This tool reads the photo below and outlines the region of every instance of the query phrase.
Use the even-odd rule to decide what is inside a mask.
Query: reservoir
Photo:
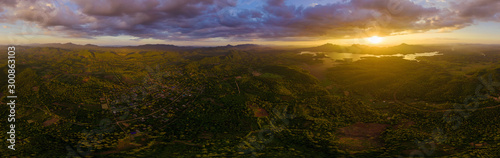
[[[418,57],[430,56],[443,55],[436,51],[434,52],[417,53],[411,54],[400,54],[384,55],[364,54],[345,53],[329,52],[315,52],[306,51],[299,53],[302,54],[311,54],[315,55],[319,53],[323,53],[324,54],[328,57],[334,60],[357,61],[367,57],[379,57],[377,58],[384,57],[401,57],[406,60],[412,60],[419,61],[415,59]]]

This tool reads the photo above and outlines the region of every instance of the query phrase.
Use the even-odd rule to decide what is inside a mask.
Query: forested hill
[[[493,50],[469,53],[446,53],[442,56],[422,57],[416,62],[397,57],[366,58],[355,62],[335,62],[333,67],[324,70],[324,78],[318,79],[305,69],[323,66],[329,58],[297,53],[296,49],[291,51],[266,49],[262,51],[254,45],[230,46],[207,48],[178,48],[183,50],[162,49],[175,46],[151,45],[140,48],[113,48],[87,45],[75,47],[16,47],[16,92],[18,96],[16,123],[16,151],[0,147],[0,153],[22,157],[154,157],[161,154],[171,157],[389,157],[422,155],[427,156],[461,156],[500,155],[497,144],[500,139],[498,80],[500,56]],[[2,82],[1,102],[8,102],[5,96],[7,83]],[[0,75],[7,76],[7,67],[3,64]],[[0,115],[7,116],[10,111],[2,110]],[[6,140],[8,135],[1,133],[0,138]],[[7,122],[0,122],[0,126],[7,127]]]

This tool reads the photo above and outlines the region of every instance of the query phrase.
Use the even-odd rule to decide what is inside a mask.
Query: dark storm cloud
[[[309,38],[337,38],[363,36],[371,34],[384,35],[418,32],[423,32],[434,29],[452,30],[462,28],[473,24],[476,20],[499,21],[500,0],[462,0],[450,2],[448,8],[425,7],[408,0],[351,0],[321,5],[301,6],[291,5],[284,0],[267,0],[260,6],[247,7],[237,3],[237,0],[96,0],[51,1],[49,0],[29,1],[0,0],[0,9],[5,11],[0,15],[0,19],[13,23],[19,20],[35,24],[45,30],[52,31],[71,37],[84,37],[129,35],[141,38],[148,38],[178,40],[188,40],[214,38],[218,37],[239,40],[245,40],[258,38],[273,39],[300,37]]]

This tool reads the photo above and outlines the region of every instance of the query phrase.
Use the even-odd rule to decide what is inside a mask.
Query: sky
[[[376,45],[397,45],[401,43],[414,44],[478,43],[483,44],[500,44],[500,0],[22,0],[0,0],[0,45],[17,44],[58,43],[93,44],[104,46],[113,45],[170,44],[186,46],[206,46],[246,44],[310,46],[331,43],[343,45],[359,44]],[[381,37],[382,43],[371,43],[366,39],[375,36]]]

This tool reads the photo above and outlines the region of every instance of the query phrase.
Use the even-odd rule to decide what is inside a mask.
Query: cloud
[[[496,0],[463,0],[461,1],[451,2],[451,7],[458,12],[458,15],[463,18],[473,18],[477,19],[486,20],[496,21],[500,22],[500,1]]]
[[[17,3],[17,1],[15,0],[0,0],[0,5],[3,6],[14,7]]]
[[[373,34],[381,36],[438,30],[453,30],[462,28],[472,25],[477,21],[500,21],[500,1],[494,0],[462,0],[446,2],[448,7],[423,6],[423,2],[415,3],[409,0],[345,0],[327,4],[310,2],[312,5],[295,5],[288,3],[284,0],[268,0],[256,6],[247,6],[239,4],[237,0],[171,0],[167,1],[156,0],[38,0],[16,1],[12,0],[0,0],[0,20],[5,23],[14,23],[20,20],[38,26],[46,31],[55,32],[59,35],[69,37],[92,38],[98,36],[111,36],[128,35],[140,38],[149,38],[169,40],[201,40],[213,38],[224,38],[232,40],[269,39],[288,39],[292,38],[315,39],[355,37],[361,37]]]

